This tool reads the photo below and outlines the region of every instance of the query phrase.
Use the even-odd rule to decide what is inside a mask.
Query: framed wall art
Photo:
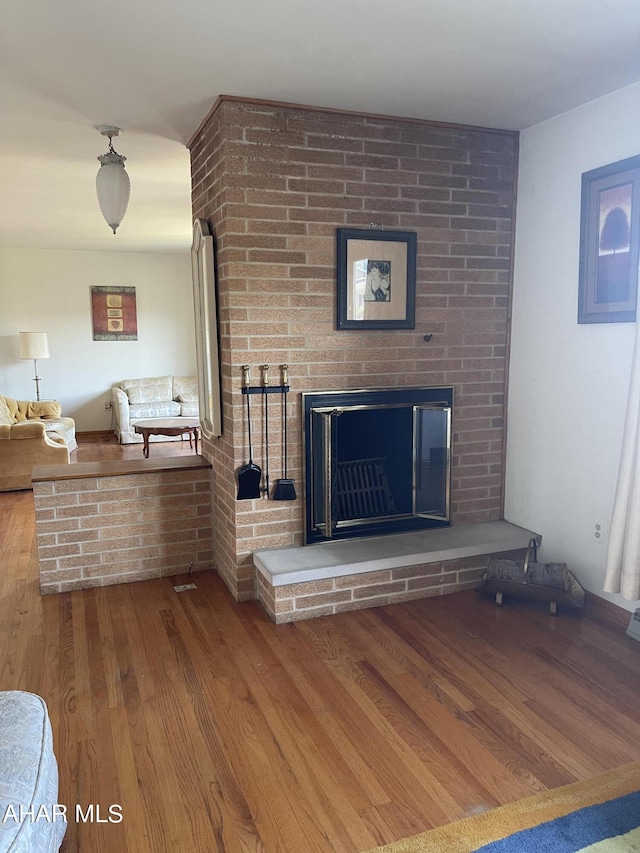
[[[415,329],[416,245],[416,234],[412,232],[359,229],[337,229],[337,329]]]
[[[138,340],[137,329],[137,319],[135,287],[129,287],[91,286],[91,304],[93,328],[93,340],[102,341],[133,341]]]
[[[640,156],[635,156],[582,174],[580,249],[578,323],[634,322],[636,318],[640,232]]]

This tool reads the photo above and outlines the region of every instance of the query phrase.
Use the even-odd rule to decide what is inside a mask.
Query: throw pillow
[[[26,402],[20,401],[10,397],[5,396],[3,399],[7,407],[12,418],[12,424],[26,419]],[[24,406],[24,411],[21,411],[21,405]]]
[[[173,400],[172,391],[172,376],[160,377],[132,380],[124,380],[121,384],[121,386],[128,396],[130,404],[134,404],[164,402],[169,402]]]
[[[54,401],[40,401],[38,402],[30,401],[27,408],[27,419],[31,419],[40,418],[44,419],[53,418],[57,418],[61,416],[61,403]]]
[[[194,377],[180,377],[176,376],[173,381],[174,399],[179,402],[198,402],[198,394],[197,379]]]

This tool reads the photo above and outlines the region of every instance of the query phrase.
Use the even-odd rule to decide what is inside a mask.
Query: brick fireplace
[[[503,420],[517,143],[516,133],[333,111],[225,97],[219,99],[191,142],[193,215],[208,220],[216,242],[222,376],[223,436],[204,445],[203,453],[213,464],[216,568],[239,601],[257,596],[253,551],[304,543],[301,393],[347,389],[452,386],[455,398],[451,467],[451,524],[501,519],[503,479]],[[336,329],[336,229],[345,227],[366,228],[371,225],[417,232],[416,330],[358,331]],[[298,500],[287,503],[264,499],[237,501],[235,472],[247,459],[247,441],[241,385],[243,363],[252,365],[252,383],[259,381],[259,365],[289,363],[289,476],[296,479]],[[271,479],[281,475],[279,417],[272,417],[273,439],[270,448]],[[264,455],[257,416],[254,425],[254,455],[260,465]]]

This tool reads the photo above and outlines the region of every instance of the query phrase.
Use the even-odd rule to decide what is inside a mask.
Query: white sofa
[[[58,801],[58,768],[53,750],[51,726],[46,706],[42,698],[34,694],[21,691],[0,691],[0,812],[3,816],[0,822],[0,853],[56,853],[59,849],[67,826],[63,807]]]
[[[181,417],[199,418],[199,410],[196,377],[162,376],[156,377],[123,380],[112,387],[112,405],[114,417],[114,431],[120,444],[143,442],[142,436],[134,432],[134,426],[138,421],[156,418]],[[180,437],[151,436],[149,440],[179,440]]]

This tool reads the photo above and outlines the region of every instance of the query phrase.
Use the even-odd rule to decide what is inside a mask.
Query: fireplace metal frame
[[[453,387],[412,387],[342,390],[303,393],[303,446],[305,453],[306,528],[305,543],[353,537],[353,529],[360,527],[362,532],[354,535],[372,535],[433,527],[441,527],[450,525],[451,473],[451,452]],[[315,485],[312,455],[310,445],[313,440],[313,415],[370,410],[377,408],[413,409],[412,448],[412,512],[366,518],[339,520],[333,526],[333,487],[324,488],[324,525],[316,523]],[[417,491],[416,474],[418,457],[416,416],[418,409],[442,408],[447,410],[447,452],[445,486],[445,501],[446,511],[444,516],[417,511],[416,500]],[[325,482],[332,483],[334,461],[330,452],[323,455]],[[331,447],[332,433],[331,420],[327,417],[323,423],[325,447]],[[389,395],[403,398],[398,402],[389,402]],[[354,402],[345,402],[345,395]]]

